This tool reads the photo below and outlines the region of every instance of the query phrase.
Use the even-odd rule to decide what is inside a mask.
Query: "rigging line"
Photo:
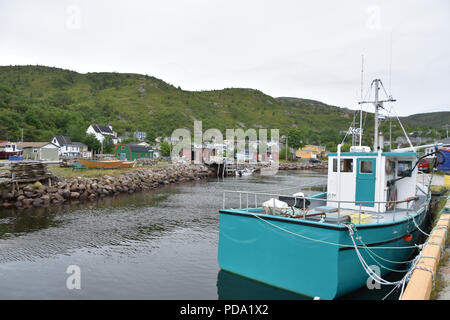
[[[356,114],[357,116],[358,111],[357,109],[354,113],[353,119],[351,124],[349,130],[348,129],[341,143],[342,144],[344,144],[345,140],[349,133],[350,129],[354,128],[355,124]],[[353,141],[352,139],[352,143],[353,145]]]
[[[393,39],[392,32],[391,30],[390,39],[390,52],[389,69],[389,91],[391,94],[392,82],[392,64],[393,46]]]
[[[296,188],[301,190],[303,188],[312,186],[316,185],[320,183],[326,182],[327,181],[323,178],[318,178],[318,180],[302,185],[290,186],[286,188],[280,189],[276,189],[276,191],[280,191],[292,189]],[[248,191],[231,190],[229,190],[233,192],[250,193],[260,193],[271,192],[274,190],[255,190],[254,192]],[[224,190],[225,193],[228,190]]]
[[[262,221],[280,230],[301,238],[311,241],[316,242],[332,245],[342,247],[355,247],[350,244],[343,244],[335,243],[323,240],[311,238],[294,232],[288,230],[278,226],[264,219],[253,213],[248,211],[248,215],[249,214]],[[373,249],[403,249],[420,248],[421,245],[413,245],[415,246],[395,247],[377,247],[375,246],[371,248]],[[364,249],[364,246],[359,246],[355,244],[357,248],[361,248]],[[344,226],[348,226],[345,223]]]
[[[393,110],[395,117],[396,115],[397,121],[398,121],[405,136],[406,137],[409,144],[413,152],[415,152],[414,148],[406,132],[406,131],[403,126],[394,108],[391,109]]]
[[[388,95],[387,91],[386,90],[382,81],[380,79],[381,86],[387,98],[391,98],[391,95]]]

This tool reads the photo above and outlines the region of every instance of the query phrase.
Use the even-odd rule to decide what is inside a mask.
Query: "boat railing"
[[[416,196],[407,198],[402,200],[390,201],[361,201],[341,200],[329,199],[326,192],[317,195],[309,196],[300,196],[286,195],[279,193],[272,193],[252,191],[224,190],[223,193],[223,201],[222,208],[226,210],[226,194],[239,194],[239,208],[250,212],[250,209],[255,209],[260,208],[259,203],[259,199],[269,197],[273,199],[275,208],[275,200],[281,197],[289,197],[299,203],[302,203],[303,207],[303,218],[306,218],[307,212],[306,200],[313,201],[322,201],[326,203],[336,203],[337,209],[336,213],[338,221],[340,221],[341,215],[341,210],[345,209],[348,210],[348,207],[342,207],[343,204],[353,204],[360,209],[354,212],[359,214],[359,222],[361,222],[362,215],[364,212],[368,212],[365,207],[371,206],[376,207],[376,214],[372,211],[369,212],[379,221],[383,213],[387,213],[392,214],[392,221],[396,221],[396,208],[398,204],[406,203],[406,209],[402,210],[408,217],[411,210],[416,211],[420,208],[420,198]],[[393,210],[388,210],[382,211],[381,208],[382,205],[393,208]]]
[[[418,180],[422,179],[422,185],[426,186],[430,184],[431,180],[431,177],[427,174],[421,171],[417,171],[417,172],[419,175]]]

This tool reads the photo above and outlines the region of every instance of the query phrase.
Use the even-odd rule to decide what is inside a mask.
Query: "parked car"
[[[430,164],[429,162],[425,160],[421,160],[418,165],[418,170],[428,173],[430,172]]]
[[[310,159],[310,162],[314,164],[316,163],[320,163],[323,161],[316,159]]]

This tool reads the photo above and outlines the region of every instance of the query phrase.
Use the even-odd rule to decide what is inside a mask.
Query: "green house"
[[[120,160],[126,160],[131,161],[142,158],[153,159],[153,151],[151,148],[147,147],[137,144],[129,144],[125,145],[119,144],[120,145],[116,145],[115,151],[114,153],[117,159]]]

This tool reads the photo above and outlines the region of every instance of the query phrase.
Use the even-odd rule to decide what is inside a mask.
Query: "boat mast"
[[[368,103],[372,104],[375,106],[374,123],[374,152],[378,151],[378,147],[382,147],[383,146],[378,146],[378,128],[379,124],[378,119],[378,112],[379,108],[383,108],[383,103],[386,102],[393,102],[397,101],[390,96],[389,96],[387,100],[379,100],[379,97],[380,83],[382,83],[380,79],[377,79],[373,80],[372,85],[376,84],[375,85],[375,100],[373,101],[363,101],[359,102],[359,104],[363,104]]]

